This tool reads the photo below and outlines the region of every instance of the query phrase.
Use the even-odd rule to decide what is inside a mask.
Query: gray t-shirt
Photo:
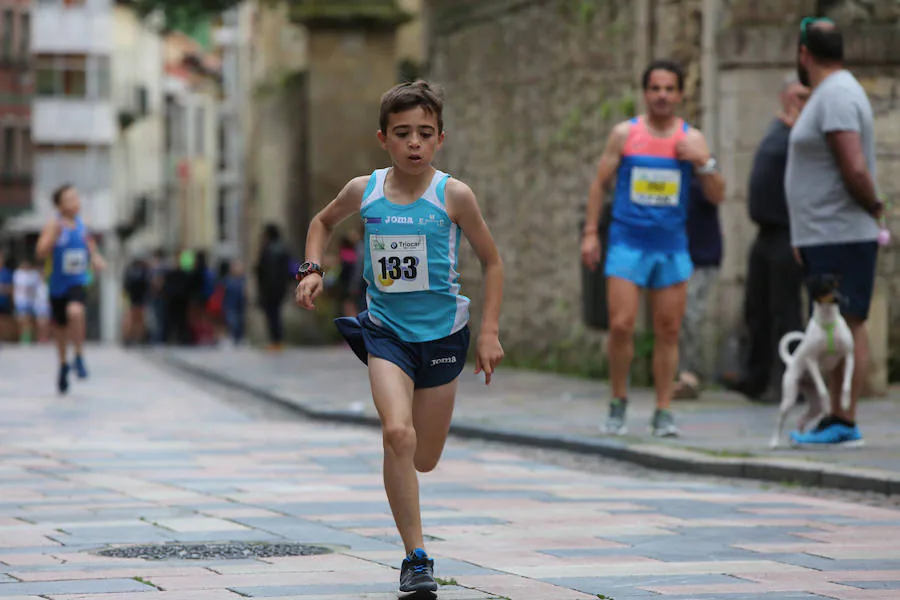
[[[825,133],[840,131],[854,131],[859,133],[868,168],[873,178],[876,174],[873,112],[865,91],[849,71],[841,70],[830,75],[815,89],[791,131],[785,179],[785,188],[789,210],[792,245],[799,247],[817,245],[877,240],[879,226],[870,214],[852,198],[845,186],[836,159],[827,142]]]

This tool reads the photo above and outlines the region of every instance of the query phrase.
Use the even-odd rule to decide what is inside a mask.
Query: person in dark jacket
[[[127,316],[127,326],[124,332],[125,345],[145,343],[147,334],[145,309],[148,302],[152,280],[152,274],[148,263],[140,258],[134,258],[124,273],[123,287],[129,301],[129,306]]]
[[[756,152],[749,179],[748,209],[750,218],[759,228],[750,251],[744,298],[744,318],[747,334],[747,363],[744,371],[736,379],[723,381],[727,387],[743,394],[751,400],[766,403],[780,402],[781,380],[784,368],[777,351],[778,344],[784,333],[803,329],[801,297],[802,270],[793,256],[784,181],[790,132],[811,92],[794,77],[786,78],[781,94],[782,110],[771,123]]]
[[[284,336],[281,309],[288,290],[288,284],[294,281],[291,269],[291,259],[286,245],[281,238],[281,233],[277,224],[269,223],[264,227],[262,245],[256,266],[257,297],[259,304],[265,315],[270,342],[268,349],[277,351],[282,348]]]
[[[165,324],[166,330],[165,338],[168,342],[180,345],[191,345],[192,339],[188,317],[188,311],[192,290],[192,276],[195,266],[195,256],[192,250],[182,250],[178,255],[177,264],[166,272],[164,286],[164,297],[166,301],[166,312],[167,316]]]
[[[673,395],[674,399],[693,399],[698,398],[706,375],[703,363],[705,355],[702,327],[705,320],[710,294],[717,280],[722,257],[722,236],[719,219],[718,207],[707,199],[698,178],[693,178],[690,187],[690,201],[688,209],[687,228],[690,254],[694,269],[688,284],[687,300],[679,344],[679,356],[680,364],[678,380]]]

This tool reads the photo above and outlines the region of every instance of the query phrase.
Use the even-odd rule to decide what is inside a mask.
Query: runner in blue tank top
[[[306,261],[298,270],[297,304],[311,311],[322,289],[322,257],[335,226],[359,211],[365,227],[365,278],[368,284],[367,309],[356,319],[337,319],[337,325],[361,360],[368,364],[373,399],[382,423],[384,446],[384,485],[407,555],[401,565],[400,592],[436,592],[432,561],[424,550],[416,471],[429,472],[438,464],[449,429],[459,376],[464,366],[469,340],[469,299],[461,295],[457,262],[461,237],[464,233],[483,265],[485,296],[476,355],[476,374],[483,372],[487,384],[504,353],[499,341],[499,318],[503,280],[503,265],[471,188],[432,167],[431,161],[443,142],[442,99],[426,82],[396,85],[382,97],[379,140],[390,156],[394,166],[351,180],[334,200],[312,220],[306,242]]]
[[[67,346],[70,342],[75,350],[74,367],[79,378],[84,379],[88,376],[83,356],[83,345],[85,337],[85,305],[89,266],[95,271],[100,271],[106,266],[80,215],[80,200],[74,186],[64,185],[55,191],[52,198],[57,212],[45,226],[37,242],[36,253],[40,260],[50,256],[52,263],[49,286],[51,308],[60,363],[57,386],[60,393],[65,393],[69,388],[68,376],[70,368],[67,356]]]
[[[669,437],[678,434],[670,408],[678,362],[678,343],[687,295],[687,284],[693,269],[688,247],[686,224],[691,178],[699,177],[704,194],[714,205],[724,200],[724,180],[718,172],[702,133],[686,124],[675,112],[682,99],[685,78],[680,66],[670,61],[655,61],[644,71],[642,84],[648,113],[614,126],[598,165],[596,178],[590,191],[581,251],[585,266],[595,270],[600,261],[600,243],[598,231],[604,192],[615,181],[605,266],[609,316],[608,357],[612,398],[604,431],[618,436],[626,432],[627,385],[634,348],[633,336],[641,289],[648,290],[651,302],[654,338],[653,375],[656,392],[656,407],[649,427],[654,436]]]

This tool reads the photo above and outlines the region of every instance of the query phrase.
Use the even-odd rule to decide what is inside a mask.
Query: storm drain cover
[[[100,550],[96,554],[107,557],[153,560],[226,560],[299,556],[311,556],[333,553],[331,549],[319,546],[293,543],[214,543],[180,544],[165,544],[122,546]]]

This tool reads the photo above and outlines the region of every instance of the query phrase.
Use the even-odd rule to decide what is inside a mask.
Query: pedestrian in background
[[[844,48],[841,30],[831,20],[806,18],[801,25],[798,53],[798,78],[813,91],[790,134],[785,183],[790,219],[792,245],[807,277],[833,276],[838,278],[843,299],[841,311],[852,333],[854,342],[854,367],[849,411],[843,408],[840,401],[843,368],[836,368],[832,374],[830,413],[809,433],[792,432],[791,439],[796,446],[858,446],[864,442],[856,421],[856,406],[869,373],[869,349],[866,325],[874,288],[878,248],[879,224],[884,206],[877,196],[876,181],[874,114],[866,92],[853,75],[843,67]]]
[[[778,344],[786,333],[803,329],[801,302],[801,268],[793,258],[790,236],[790,223],[784,184],[790,132],[809,96],[809,90],[794,76],[786,79],[780,94],[781,109],[770,125],[756,151],[749,178],[748,205],[750,219],[758,226],[757,235],[750,250],[744,292],[744,321],[747,337],[747,363],[734,379],[722,378],[726,387],[743,394],[750,400],[770,404],[779,403],[781,398],[781,380],[785,368],[778,355]]]
[[[680,372],[673,394],[673,399],[697,399],[707,378],[704,362],[705,348],[702,329],[706,318],[710,295],[717,281],[722,258],[723,245],[718,206],[708,200],[698,177],[692,178],[689,194],[687,225],[689,250],[694,268],[688,286],[686,306],[679,343]]]
[[[39,288],[43,280],[40,272],[30,258],[25,257],[19,264],[13,273],[13,287],[16,319],[18,324],[19,340],[21,344],[30,344],[35,338],[35,333],[37,316]]]
[[[126,319],[126,327],[124,335],[126,345],[143,344],[146,340],[147,327],[145,309],[149,299],[152,275],[148,264],[142,258],[134,258],[125,270],[123,286],[129,303]]]
[[[234,345],[240,345],[244,339],[247,300],[246,293],[246,279],[243,264],[240,260],[235,259],[230,262],[228,274],[224,282],[223,310],[228,331],[231,341]]]
[[[268,350],[278,351],[282,348],[284,335],[281,310],[288,291],[288,285],[294,281],[291,266],[291,260],[287,247],[283,241],[279,227],[272,222],[264,227],[262,243],[256,266],[257,294],[258,303],[264,314],[269,338]]]
[[[165,251],[160,248],[155,250],[149,264],[150,270],[150,283],[148,305],[151,309],[152,327],[152,339],[155,344],[165,343],[166,337],[166,328],[167,312],[165,290],[166,275],[171,266]]]
[[[12,259],[5,256],[2,250],[0,250],[0,342],[8,342],[13,341],[16,337],[16,326],[13,315],[14,314],[13,293],[13,263]]]

